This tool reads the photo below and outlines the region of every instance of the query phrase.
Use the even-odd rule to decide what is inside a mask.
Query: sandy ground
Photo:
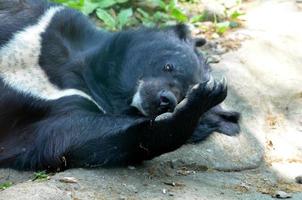
[[[302,190],[301,186],[282,182],[282,180],[278,180],[272,172],[263,168],[238,172],[221,172],[213,170],[205,171],[190,168],[174,169],[166,166],[159,169],[153,169],[152,166],[141,166],[138,168],[132,169],[103,169],[87,170],[81,169],[71,170],[51,176],[49,181],[26,181],[31,175],[20,177],[15,177],[10,179],[15,180],[19,179],[22,182],[6,190],[0,195],[0,199],[208,199],[218,200],[245,199],[249,199],[253,200],[262,199],[272,199],[271,195],[273,195],[279,190],[293,193],[292,199],[302,199],[302,193],[295,193]],[[78,183],[65,183],[59,181],[65,177],[75,177]],[[7,173],[16,174],[11,171]]]
[[[33,172],[18,172],[8,169],[0,169],[0,183],[13,182],[12,186],[0,192],[0,200],[29,199],[71,199],[76,200],[97,199],[184,199],[229,200],[233,199],[260,200],[273,199],[278,192],[285,198],[288,194],[291,199],[302,200],[302,185],[295,183],[295,177],[302,175],[302,44],[302,29],[300,25],[302,20],[302,13],[295,2],[290,0],[267,0],[251,3],[247,12],[246,27],[230,34],[230,37],[242,37],[247,38],[239,49],[222,55],[222,61],[214,67],[214,73],[228,77],[230,89],[228,98],[224,106],[242,112],[242,134],[238,137],[232,138],[219,134],[215,134],[206,141],[198,145],[187,145],[179,150],[159,157],[140,166],[124,168],[106,169],[75,169],[51,175],[47,180],[38,180],[32,181]],[[66,181],[66,177],[74,177],[73,181]]]

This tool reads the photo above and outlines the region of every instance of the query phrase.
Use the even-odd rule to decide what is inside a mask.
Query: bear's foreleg
[[[178,105],[173,113],[166,113],[159,116],[154,120],[146,118],[134,118],[127,116],[114,116],[92,113],[84,111],[74,111],[57,116],[38,123],[33,127],[36,136],[31,148],[18,156],[16,162],[21,168],[61,170],[66,168],[77,167],[112,166],[132,164],[146,160],[178,148],[182,145],[190,138],[199,122],[200,116],[211,108],[222,102],[226,98],[227,91],[225,81],[217,82],[212,79],[207,82],[201,83],[193,87],[184,100]]]

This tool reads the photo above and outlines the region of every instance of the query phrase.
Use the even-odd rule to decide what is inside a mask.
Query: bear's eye
[[[164,71],[169,72],[170,72],[174,70],[174,66],[171,64],[166,64],[163,69]]]

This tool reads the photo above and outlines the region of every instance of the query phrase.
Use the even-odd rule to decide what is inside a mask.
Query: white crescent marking
[[[36,24],[27,27],[23,30],[15,33],[10,41],[0,48],[0,77],[3,79],[4,83],[17,91],[35,97],[47,100],[53,100],[68,96],[77,95],[89,100],[93,102],[102,111],[106,113],[104,109],[99,105],[87,94],[77,89],[61,89],[50,82],[46,74],[39,65],[39,59],[41,51],[41,45],[42,39],[41,34],[45,31],[56,13],[64,9],[62,6],[50,7],[39,20]]]

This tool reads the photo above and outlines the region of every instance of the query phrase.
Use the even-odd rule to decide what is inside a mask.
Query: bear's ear
[[[202,38],[194,38],[193,40],[196,47],[200,47],[206,44],[207,40],[206,42],[206,39]]]
[[[176,24],[178,25],[171,26],[166,29],[169,32],[173,32],[178,38],[187,42],[194,45],[196,47],[200,47],[206,44],[206,40],[203,38],[196,38],[192,39],[191,34],[191,32],[188,26],[184,24]]]
[[[185,40],[186,40],[191,37],[190,36],[191,33],[188,26],[184,24],[178,24],[174,26],[174,31],[179,38]]]
[[[190,38],[190,31],[187,25],[183,24],[178,24],[176,25],[167,27],[165,30],[168,32],[171,32],[176,35],[179,39],[186,40]]]

